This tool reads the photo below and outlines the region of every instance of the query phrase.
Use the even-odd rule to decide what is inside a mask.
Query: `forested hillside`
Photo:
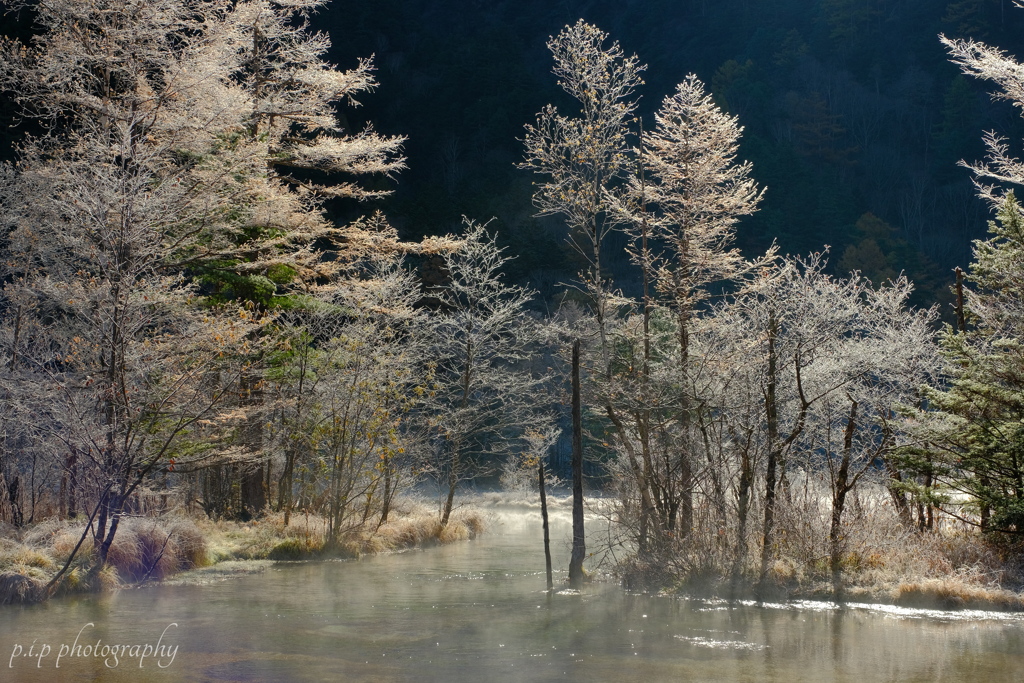
[[[409,169],[387,204],[388,214],[408,236],[448,232],[464,215],[499,218],[495,225],[518,259],[511,265],[517,278],[529,277],[547,298],[556,292],[555,284],[579,268],[564,251],[559,223],[535,219],[529,205],[531,178],[513,167],[521,155],[523,128],[545,102],[568,106],[549,75],[545,39],[581,16],[601,27],[648,65],[638,111],[648,125],[662,95],[691,72],[702,79],[723,109],[738,116],[745,129],[740,155],[754,163],[754,177],[769,190],[759,213],[741,222],[737,243],[748,256],[762,251],[776,239],[784,253],[804,254],[831,245],[829,268],[840,273],[856,268],[878,283],[904,270],[918,286],[913,301],[950,303],[951,269],[970,259],[970,240],[983,236],[989,212],[975,197],[969,173],[955,164],[984,156],[979,131],[993,130],[1012,139],[1020,136],[1021,122],[1009,104],[992,102],[987,86],[962,75],[948,60],[937,34],[983,40],[1020,55],[1023,15],[1007,0],[817,0],[641,2],[461,3],[397,0],[352,6],[334,3],[317,16],[314,25],[337,36],[332,57],[343,65],[374,52],[382,88],[352,115],[375,122],[380,130],[408,134]],[[630,281],[624,260],[616,274]]]

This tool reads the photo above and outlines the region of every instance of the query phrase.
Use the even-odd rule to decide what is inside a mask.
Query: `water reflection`
[[[1024,675],[1024,622],[1020,617],[985,613],[968,614],[855,605],[840,610],[828,603],[738,605],[626,594],[613,584],[592,584],[582,592],[545,593],[539,515],[529,508],[496,508],[490,533],[470,543],[348,562],[278,564],[263,573],[204,586],[163,586],[99,598],[61,601],[29,608],[4,608],[0,622],[0,652],[10,680],[199,681],[669,681],[901,681],[1015,680]],[[64,658],[56,672],[53,658],[12,657],[15,646],[68,644],[87,622],[90,641],[111,644],[154,642],[169,623],[179,624],[165,636],[179,649],[172,664],[162,669],[152,657],[140,668],[128,659],[111,669],[95,657]],[[561,512],[552,517],[554,566],[567,567],[569,516]]]

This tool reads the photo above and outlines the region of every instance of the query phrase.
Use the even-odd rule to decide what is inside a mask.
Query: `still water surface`
[[[581,594],[545,595],[538,512],[525,507],[499,506],[493,512],[488,533],[475,541],[354,561],[276,564],[265,572],[206,585],[163,585],[101,597],[53,601],[47,605],[0,609],[0,681],[446,681],[612,681],[616,682],[704,681],[853,682],[1024,681],[1024,618],[1018,615],[940,612],[861,606],[838,610],[827,604],[742,606],[625,594],[614,583],[592,584]],[[567,566],[568,515],[562,512],[552,521],[555,567]],[[116,646],[117,661],[112,660],[109,647]]]

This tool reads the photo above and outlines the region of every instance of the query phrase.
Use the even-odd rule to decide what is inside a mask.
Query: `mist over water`
[[[627,594],[612,581],[591,583],[581,594],[565,591],[546,596],[539,510],[534,505],[489,495],[477,502],[490,510],[489,531],[475,541],[357,560],[275,564],[266,571],[205,585],[161,585],[105,596],[56,601],[31,607],[5,607],[0,614],[0,664],[3,680],[202,681],[786,681],[1017,681],[1024,673],[1024,616],[993,613],[932,611],[855,604],[841,610],[828,603],[740,604]],[[568,562],[569,512],[563,503],[552,510],[552,546],[556,586],[564,583]],[[163,657],[121,657],[116,665],[84,650],[86,646],[156,645],[162,634]],[[78,650],[55,663],[61,645],[72,645],[78,636]]]

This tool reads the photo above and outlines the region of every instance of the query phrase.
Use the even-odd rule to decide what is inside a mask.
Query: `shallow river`
[[[499,507],[492,511],[489,532],[475,541],[354,561],[276,564],[265,572],[204,585],[161,585],[102,597],[55,601],[27,608],[0,607],[0,681],[466,681],[491,683],[501,681],[726,681],[975,682],[1024,680],[1024,618],[987,613],[960,613],[854,606],[840,611],[827,604],[740,606],[626,594],[612,583],[593,583],[581,594],[545,595],[539,519],[535,509]],[[559,511],[553,521],[552,535],[556,569],[567,567],[568,515]]]

